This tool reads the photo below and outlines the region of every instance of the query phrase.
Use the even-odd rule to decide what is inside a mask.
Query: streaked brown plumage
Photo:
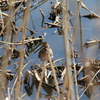
[[[46,42],[44,42],[42,48],[39,52],[38,57],[39,57],[41,61],[45,62],[46,60],[46,62],[49,61],[48,55],[49,53],[50,57],[53,57],[53,52],[48,43]]]

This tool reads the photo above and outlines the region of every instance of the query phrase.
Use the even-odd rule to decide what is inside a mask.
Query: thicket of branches
[[[44,40],[44,35],[39,35],[41,36],[36,37],[37,32],[36,31],[29,28],[28,29],[28,25],[29,17],[31,12],[31,8],[33,10],[47,1],[47,0],[36,1],[34,0],[1,0],[0,3],[0,47],[1,51],[0,52],[2,52],[0,58],[0,100],[23,100],[26,95],[30,96],[32,95],[34,84],[36,87],[36,97],[34,97],[34,100],[38,100],[40,96],[41,92],[41,86],[47,93],[46,97],[45,95],[46,100],[81,100],[82,96],[86,95],[89,99],[90,100],[95,100],[93,99],[99,100],[99,97],[100,93],[98,93],[98,89],[100,84],[100,60],[98,59],[86,59],[88,60],[83,63],[84,62],[77,62],[76,59],[81,56],[79,55],[83,52],[82,49],[82,45],[80,41],[80,45],[81,44],[80,48],[81,48],[79,52],[75,50],[74,49],[75,41],[77,33],[77,29],[80,29],[80,39],[82,42],[82,27],[81,18],[84,17],[92,19],[93,18],[100,18],[100,16],[89,9],[85,6],[81,0],[77,0],[77,11],[75,15],[70,11],[69,6],[69,1],[67,0],[57,1],[59,0],[53,1],[51,3],[51,11],[48,18],[49,22],[45,21],[45,15],[41,8],[39,9],[41,16],[42,20],[40,29],[55,28],[57,29],[54,33],[58,32],[58,34],[63,37],[63,40],[65,52],[65,57],[61,58],[58,59],[53,61],[52,59],[53,51],[48,42]],[[28,58],[31,53],[37,53],[38,51],[38,55],[39,59],[43,62],[40,64],[35,63],[29,67],[31,68],[26,70],[26,73],[23,73],[23,69],[30,63],[33,62]],[[88,48],[92,46],[97,45],[100,43],[100,41],[96,39],[90,41],[85,43],[84,47]],[[82,8],[86,10],[91,14],[87,15],[81,16],[81,8]],[[75,22],[73,26],[71,22],[71,17],[75,16]],[[56,65],[56,61],[57,63],[63,59],[65,59],[65,63],[64,61],[61,65]],[[17,15],[17,17],[21,19],[21,21],[17,27],[17,20],[16,15]],[[20,16],[21,12],[23,12],[23,16]],[[31,34],[27,36],[27,31]],[[10,68],[12,69],[8,69],[8,66],[12,67]],[[23,88],[24,88],[26,92],[23,92]],[[18,41],[20,36],[21,37],[20,41]],[[57,93],[53,94],[54,90]],[[73,32],[69,30],[71,30],[72,28]],[[38,48],[41,47],[40,49]]]

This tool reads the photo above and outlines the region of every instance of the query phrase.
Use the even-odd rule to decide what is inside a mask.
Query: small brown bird
[[[42,62],[44,66],[44,70],[45,70],[44,73],[45,77],[44,75],[45,81],[47,83],[48,83],[47,74],[47,69],[45,67],[47,65],[45,65],[49,60],[50,62],[50,57],[53,57],[53,52],[48,43],[46,42],[44,42],[42,47],[40,48],[42,48],[39,52],[38,56]]]
[[[42,62],[48,62],[49,60],[48,56],[49,54],[52,59],[53,55],[53,52],[48,43],[46,42],[44,42],[42,48],[39,52],[38,56]]]

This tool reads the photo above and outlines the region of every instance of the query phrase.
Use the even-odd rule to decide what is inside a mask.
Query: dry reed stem
[[[11,41],[12,31],[10,30],[10,27],[11,27],[11,20],[10,19],[6,30],[6,37],[5,37],[5,42],[10,42]],[[6,44],[4,48],[4,55],[5,55],[5,53],[7,54],[8,58],[4,64],[2,68],[4,70],[5,70],[8,62],[9,58],[11,54],[11,52],[9,52],[9,46]],[[13,9],[12,2],[10,1],[9,10],[8,10],[8,14],[10,15],[11,14],[14,12],[12,10]],[[5,56],[3,57],[3,60],[5,60]],[[9,53],[8,52],[9,52]]]
[[[73,56],[72,60],[73,59],[74,75],[75,79],[75,84],[76,96],[76,100],[79,100],[78,91],[77,78],[76,69],[75,64],[76,66],[74,58],[73,47],[76,35],[77,30],[78,22],[80,11],[80,0],[77,0],[78,6],[76,16],[76,18],[75,22],[76,20],[75,24],[74,31],[72,38],[72,44],[71,48]]]
[[[24,51],[23,53],[24,47],[24,41],[26,33],[27,23],[28,25],[28,20],[30,9],[30,0],[28,0],[28,5],[26,10],[25,11],[23,21],[23,29],[22,40],[22,44],[20,50],[20,59],[18,69],[18,78],[16,83],[15,94],[15,100],[19,100],[17,99],[19,98],[21,94],[20,89],[20,84],[21,78],[22,68],[24,57]]]
[[[77,77],[83,69],[84,67],[82,65],[78,72],[76,76]]]
[[[42,10],[43,9],[39,9],[40,12],[42,16],[42,21],[41,26],[42,28],[44,24],[44,20],[45,16]]]
[[[2,91],[1,95],[0,96],[1,99],[3,100],[2,94],[4,90],[1,89],[4,88],[5,88],[5,83],[6,85],[4,78],[5,78],[3,74],[3,73],[5,70],[8,64],[9,59],[11,55],[11,50],[9,53],[9,47],[7,44],[4,48],[3,63],[2,61],[3,65],[1,67],[2,71],[3,70],[1,74],[0,81],[1,79],[0,85],[1,83],[0,89],[0,93]],[[12,33],[10,29],[11,25],[11,20],[9,20],[8,25],[6,28],[6,33],[5,40],[6,42],[11,41],[11,39]],[[13,8],[11,0],[10,3],[8,13],[9,15],[13,13],[14,12],[10,9],[14,9]],[[8,16],[8,18],[9,18],[9,17]]]
[[[55,84],[57,90],[58,96],[57,95],[57,100],[61,100],[59,98],[59,89],[57,79],[55,73],[54,67],[52,63],[50,55],[48,53],[48,57],[50,64],[53,75]],[[43,62],[43,68],[44,66],[41,77],[41,82],[40,80],[39,84],[36,96],[35,100],[38,100],[39,96],[40,89],[42,84],[42,82],[44,75],[46,67],[46,62]]]
[[[5,13],[2,13],[3,16],[9,17],[9,15]]]
[[[91,98],[88,100],[93,100],[98,96],[100,96],[100,93]]]
[[[70,50],[68,49],[70,49],[69,45],[68,34],[68,0],[66,0],[66,3],[65,2],[64,0],[62,0],[62,4],[65,4],[65,6],[66,10],[63,10],[63,16],[64,30],[64,38],[63,36],[65,50],[66,64],[66,72],[63,86],[62,94],[61,99],[63,99],[64,95],[64,90],[67,89],[66,96],[66,100],[74,100],[74,96],[72,82],[72,77],[71,73],[72,75],[70,68]]]
[[[54,68],[49,54],[48,55],[48,56],[50,64],[54,78],[55,85],[57,90],[58,96],[57,95],[57,100],[59,100],[59,89],[57,79],[56,77]],[[44,75],[46,67],[46,63],[44,61],[43,65],[44,67],[42,72],[41,81],[40,80],[39,84],[36,96],[35,100],[38,100],[39,96],[40,89],[42,84],[42,82]]]
[[[46,67],[46,62],[43,62],[43,69],[41,75],[41,79],[39,83],[37,91],[35,100],[38,100],[41,87],[44,75]]]
[[[80,30],[80,50],[83,54],[82,43],[82,39],[83,41],[82,36],[82,26],[81,15],[81,11],[79,14],[79,18]]]
[[[26,96],[27,94],[28,93],[24,93],[21,97],[20,100]]]
[[[86,9],[88,11],[93,14],[99,18],[100,18],[100,16],[95,13],[87,8],[83,3],[81,0],[79,1],[80,3],[82,8]]]
[[[75,84],[76,96],[76,100],[79,100],[78,90],[77,79],[76,68],[75,64],[76,66],[74,56],[74,52],[72,53],[73,57],[72,58],[74,70],[74,74]],[[73,50],[73,45],[72,47],[72,52]]]
[[[57,91],[58,94],[57,99],[59,100],[60,94],[58,93],[60,93],[58,84],[57,79],[55,74],[55,70],[53,65],[51,59],[50,55],[48,53],[48,57],[49,59],[50,65],[54,79],[55,84]]]
[[[41,81],[39,83],[37,91],[35,100],[38,100],[41,87],[44,75],[46,67],[46,62],[43,62],[43,69],[41,75]]]
[[[90,85],[91,87],[91,84],[94,79],[100,71],[100,70],[98,70],[93,77],[89,82],[86,88],[80,96],[79,99],[81,98],[89,87]]]
[[[12,95],[13,91],[17,81],[18,77],[19,76],[17,76],[13,84],[11,89],[10,96]]]
[[[77,5],[78,3],[78,7],[77,10],[75,23],[74,28],[74,32],[72,36],[72,43],[74,46],[74,43],[76,35],[78,23],[79,16],[80,10],[80,1],[78,0]]]
[[[6,45],[2,46],[1,45],[0,49],[5,47]]]
[[[3,15],[0,8],[0,19],[2,24],[2,28],[4,28],[3,16],[1,15]]]
[[[9,45],[23,45],[22,41],[17,42],[13,43],[9,42],[1,41],[0,42],[1,43]],[[24,44],[25,44],[32,41],[43,40],[40,38],[36,38],[36,39],[24,40]],[[17,38],[16,36],[16,38],[15,41]]]
[[[4,27],[0,33],[0,35],[1,37],[1,33],[2,35],[5,28],[6,28],[9,22],[9,20],[11,20],[15,14],[17,12],[24,1],[25,0],[22,0],[22,1],[18,7],[17,8],[12,15],[9,15],[9,19]]]
[[[56,0],[56,4],[58,5],[58,0]]]
[[[65,57],[55,60],[52,62],[53,64],[63,59],[65,59]],[[47,64],[45,65],[47,66],[51,64],[49,63]]]
[[[10,100],[11,96],[10,98],[10,88],[8,88],[8,100]]]
[[[10,96],[12,95],[13,91],[17,81],[18,77],[19,76],[17,76],[13,84],[11,89]],[[22,71],[30,62],[30,60],[28,63],[23,66],[25,67],[22,67]],[[17,70],[18,70],[18,69],[17,68]]]

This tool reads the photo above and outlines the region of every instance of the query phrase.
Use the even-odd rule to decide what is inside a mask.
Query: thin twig
[[[14,43],[7,42],[3,41],[0,41],[0,43],[4,44],[13,45],[22,45],[23,44],[22,41],[21,41]],[[36,39],[24,40],[24,44],[25,44],[32,41],[43,40],[42,38],[34,38]]]
[[[53,73],[54,80],[56,87],[58,95],[57,99],[60,100],[59,98],[60,94],[58,93],[60,93],[58,84],[57,79],[55,73],[54,67],[51,60],[50,55],[48,53],[49,63],[50,61],[50,66],[52,70],[52,75]]]
[[[44,75],[46,67],[46,62],[43,62],[43,69],[41,75],[41,81],[39,83],[37,91],[35,100],[38,100],[41,87]]]
[[[92,82],[96,76],[100,71],[100,70],[98,70],[91,80],[90,79],[89,83],[86,88],[80,96],[79,99],[80,99],[89,87],[89,85],[90,87]]]
[[[42,10],[43,9],[39,9],[40,12],[42,16],[42,22],[41,27],[43,27],[44,21],[44,16],[45,16]]]

